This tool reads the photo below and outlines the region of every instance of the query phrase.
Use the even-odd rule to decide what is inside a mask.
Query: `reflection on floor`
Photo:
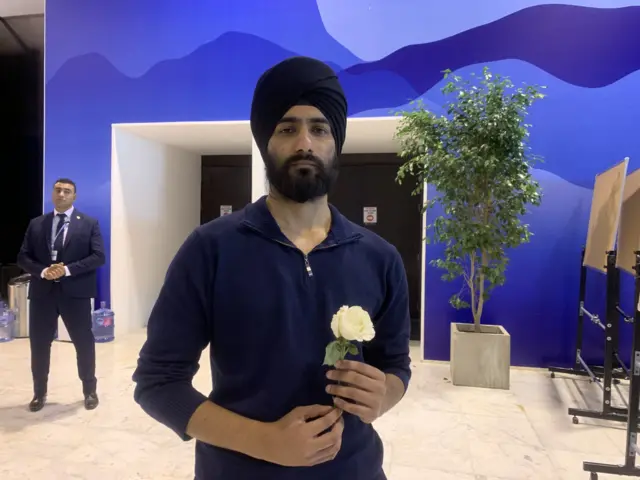
[[[586,405],[597,408],[598,387],[582,379],[552,379],[543,371],[513,369],[512,390],[508,392],[453,387],[448,379],[448,365],[415,362],[413,385],[400,406],[376,423],[386,447],[386,470],[390,480],[588,479],[588,474],[582,471],[582,461],[623,462],[624,426],[587,420],[574,426],[566,412],[567,406]],[[84,479],[90,480],[193,479],[193,443],[182,443],[175,435],[146,416],[133,401],[131,375],[145,334],[139,333],[110,344],[98,344],[99,393],[102,405],[91,413],[82,409],[80,384],[77,378],[73,346],[56,342],[53,351],[49,403],[43,411],[33,415],[25,407],[31,397],[28,342],[20,339],[0,346],[0,478],[4,480],[55,480]],[[206,361],[194,383],[203,392],[210,390],[209,369]]]

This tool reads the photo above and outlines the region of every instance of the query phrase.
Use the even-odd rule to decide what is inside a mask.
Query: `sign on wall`
[[[366,225],[373,225],[377,224],[378,215],[377,212],[377,207],[363,207],[363,223]]]
[[[230,215],[232,212],[232,206],[230,205],[221,205],[220,208],[220,216]]]

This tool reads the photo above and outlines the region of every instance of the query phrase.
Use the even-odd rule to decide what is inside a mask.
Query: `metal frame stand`
[[[581,259],[581,266],[578,319],[575,356],[575,365],[569,368],[557,367],[549,367],[552,379],[558,373],[590,377],[590,381],[595,383],[603,390],[602,410],[593,410],[569,408],[568,413],[573,416],[573,424],[579,423],[579,417],[626,422],[628,414],[627,408],[613,407],[611,403],[612,385],[623,379],[628,379],[630,374],[629,370],[619,357],[619,323],[621,315],[626,320],[632,323],[633,319],[624,313],[619,305],[620,283],[620,273],[616,265],[616,251],[607,252],[606,277],[606,318],[603,324],[598,315],[590,313],[585,307],[587,267],[583,265],[585,252],[583,248]],[[585,317],[605,332],[605,346],[604,365],[600,366],[588,365],[582,357],[583,341],[583,331],[585,323]]]
[[[605,464],[589,462],[583,462],[583,469],[591,473],[590,478],[594,480],[598,480],[598,473],[636,477],[640,477],[640,469],[636,465],[636,455],[640,452],[637,445],[640,393],[640,313],[637,308],[640,297],[640,252],[635,252],[636,259],[635,264],[635,300],[634,304],[635,312],[633,321],[634,325],[633,332],[633,344],[631,358],[632,374],[630,378],[630,384],[628,404],[626,439],[626,447],[624,463],[620,465]]]

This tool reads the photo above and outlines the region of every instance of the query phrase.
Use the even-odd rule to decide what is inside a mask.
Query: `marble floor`
[[[376,423],[386,448],[386,470],[390,480],[589,479],[589,474],[582,471],[582,461],[623,462],[625,437],[623,426],[594,421],[573,425],[566,412],[567,406],[598,406],[599,392],[596,386],[582,379],[566,378],[550,379],[546,371],[513,369],[511,391],[494,391],[456,387],[449,382],[447,364],[417,362],[413,364],[414,376],[410,390],[399,406]],[[97,344],[100,407],[90,412],[83,410],[73,348],[70,344],[56,343],[53,350],[49,403],[45,409],[35,414],[28,412],[25,405],[31,398],[28,341],[18,340],[0,345],[0,480],[43,480],[85,479],[90,480],[193,479],[193,443],[182,443],[172,432],[147,417],[133,401],[131,376],[144,336],[142,332],[108,344]],[[194,384],[203,392],[211,390],[208,363],[204,362]],[[624,396],[617,392],[615,402],[622,405]]]

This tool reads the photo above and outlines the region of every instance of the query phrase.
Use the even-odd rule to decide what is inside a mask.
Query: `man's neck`
[[[324,229],[327,234],[331,224],[331,214],[328,204],[328,200],[326,195],[312,201],[302,203],[298,203],[285,198],[273,191],[267,196],[267,205],[271,213],[281,229],[289,232],[298,234],[311,230]]]
[[[65,213],[72,208],[74,207],[72,206],[69,207],[65,209],[61,209],[56,207],[54,207],[54,211],[59,214]]]

